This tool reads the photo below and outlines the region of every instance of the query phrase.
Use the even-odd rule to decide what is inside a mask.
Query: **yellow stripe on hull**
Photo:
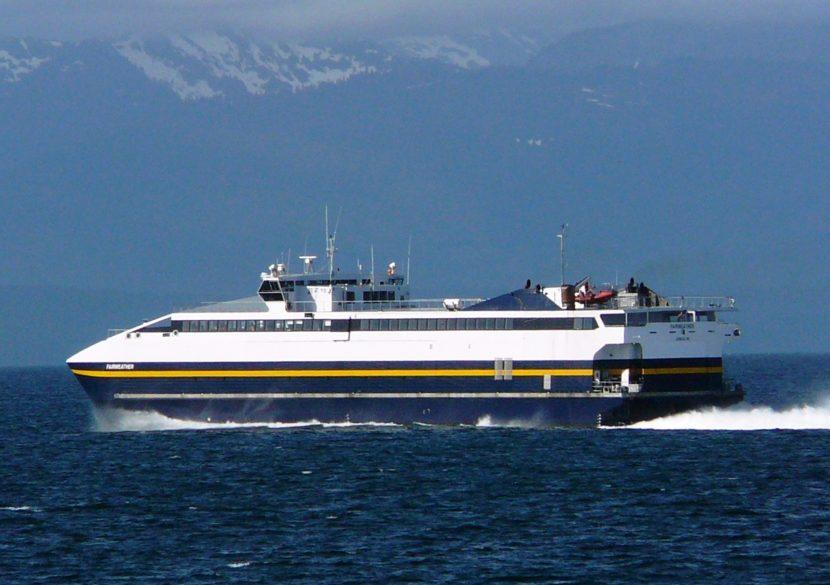
[[[719,374],[723,372],[722,366],[702,367],[686,367],[664,368],[645,368],[643,371],[645,375],[660,375],[667,374],[671,375],[682,374]]]

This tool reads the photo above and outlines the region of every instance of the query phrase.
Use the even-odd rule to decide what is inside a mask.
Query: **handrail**
[[[724,296],[669,296],[667,297],[651,295],[643,297],[614,297],[599,307],[619,309],[626,308],[673,308],[693,310],[732,310],[736,309],[734,297]]]
[[[445,305],[445,299],[409,299],[407,300],[355,301],[332,301],[333,310],[338,311],[398,311],[434,309],[442,309],[449,310]],[[316,310],[317,305],[316,301],[291,301],[288,311],[299,312]],[[462,299],[451,299],[459,310],[483,301],[479,298],[466,298]]]

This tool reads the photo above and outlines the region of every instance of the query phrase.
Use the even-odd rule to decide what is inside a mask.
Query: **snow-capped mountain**
[[[136,38],[114,43],[115,50],[131,64],[141,70],[149,79],[166,85],[183,100],[214,98],[240,89],[252,95],[261,95],[282,91],[298,91],[346,81],[353,77],[376,74],[385,70],[383,56],[377,50],[369,48],[348,53],[327,47],[319,47],[296,43],[264,43],[233,35],[209,32],[186,35],[174,35],[159,39],[144,40]]]
[[[82,43],[66,43],[12,39],[0,43],[0,82],[17,83],[39,71],[82,64],[94,53],[113,53],[121,63],[136,69],[151,82],[163,85],[183,101],[211,99],[242,92],[255,96],[285,92],[297,92],[345,82],[355,78],[387,74],[396,68],[419,62],[457,69],[474,69],[507,62],[526,60],[538,47],[533,39],[505,31],[483,32],[463,41],[443,35],[398,37],[381,41],[333,45],[265,40],[235,33],[208,31],[204,32],[150,37],[132,37],[111,42],[89,41]]]
[[[50,42],[16,39],[0,44],[0,82],[16,83],[42,66],[52,61],[56,52],[62,47],[62,43],[54,41]]]

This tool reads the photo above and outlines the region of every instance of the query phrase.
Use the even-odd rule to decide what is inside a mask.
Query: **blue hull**
[[[475,425],[486,421],[494,425],[573,426],[623,425],[707,406],[730,406],[744,399],[741,391],[689,391],[620,395],[600,395],[585,393],[579,396],[574,393],[551,393],[543,397],[529,398],[504,397],[456,398],[357,398],[190,398],[178,399],[173,396],[157,399],[119,398],[112,394],[90,393],[97,407],[156,412],[175,419],[212,422],[262,423],[277,422],[288,423],[313,421],[326,422],[381,423],[451,425]]]
[[[653,375],[648,377],[644,392],[637,394],[600,394],[591,392],[591,370],[580,363],[521,364],[523,368],[538,366],[566,368],[550,380],[550,390],[543,389],[543,379],[538,374],[501,380],[444,370],[416,375],[400,375],[384,363],[386,375],[301,376],[306,370],[299,369],[299,374],[280,375],[284,364],[262,364],[266,372],[238,371],[238,365],[214,364],[190,365],[142,364],[141,369],[124,372],[108,372],[99,364],[73,364],[73,371],[96,406],[155,412],[178,419],[217,422],[319,422],[462,424],[476,424],[486,419],[495,424],[525,424],[537,426],[593,426],[600,424],[625,424],[704,406],[724,406],[741,401],[743,393],[723,390],[718,359],[715,372],[689,373],[688,367],[681,375]],[[340,367],[334,374],[349,374]]]

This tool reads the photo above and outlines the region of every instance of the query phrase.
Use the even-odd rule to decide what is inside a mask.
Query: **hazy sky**
[[[104,37],[222,27],[286,36],[311,38],[319,36],[364,37],[427,33],[464,33],[486,28],[502,27],[548,32],[553,36],[574,30],[648,18],[694,17],[722,21],[754,19],[802,19],[829,12],[828,2],[788,0],[679,0],[672,2],[656,0],[512,0],[508,2],[492,0],[348,0],[83,0],[0,0],[0,36],[26,36],[66,39]]]

